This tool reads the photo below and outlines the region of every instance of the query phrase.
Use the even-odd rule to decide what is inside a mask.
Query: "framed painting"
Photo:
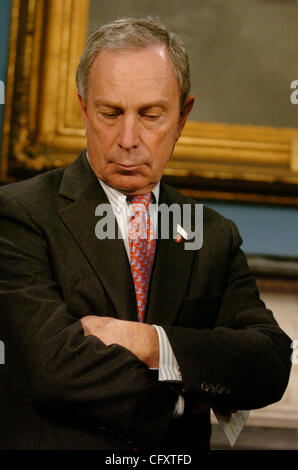
[[[9,60],[6,87],[6,99],[1,167],[1,179],[5,182],[23,179],[49,169],[61,167],[71,162],[85,146],[85,136],[76,93],[75,71],[88,32],[117,15],[132,14],[143,16],[149,13],[156,15],[181,36],[190,52],[191,64],[194,71],[192,79],[197,97],[196,110],[192,114],[165,170],[165,178],[184,193],[198,198],[245,201],[260,203],[298,205],[298,129],[294,126],[297,115],[291,84],[295,82],[295,64],[292,60],[297,41],[297,29],[294,25],[296,2],[253,0],[249,5],[242,0],[199,2],[188,0],[186,9],[184,0],[172,0],[170,10],[166,1],[142,1],[42,0],[14,0],[12,9]],[[272,49],[268,50],[276,31],[272,30],[272,21],[276,28],[287,26],[284,30],[285,54],[280,45],[277,56],[264,60]],[[269,13],[275,15],[271,22],[264,23],[262,32],[254,20]],[[256,13],[252,8],[252,4],[261,9]],[[263,38],[262,50],[257,38]]]

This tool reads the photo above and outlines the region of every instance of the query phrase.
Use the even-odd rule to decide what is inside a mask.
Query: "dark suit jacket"
[[[51,171],[21,183],[8,185],[0,189],[0,339],[5,343],[5,365],[0,365],[0,449],[120,449],[141,448],[207,449],[210,437],[210,413],[193,414],[189,411],[193,400],[199,399],[224,408],[248,409],[262,407],[281,398],[287,385],[290,368],[290,340],[280,328],[259,297],[255,282],[248,269],[245,257],[240,249],[241,239],[234,224],[209,208],[204,209],[204,246],[196,251],[184,250],[183,242],[177,243],[172,239],[158,241],[147,306],[146,322],[164,326],[182,372],[182,385],[159,382],[155,371],[151,371],[129,351],[117,345],[107,347],[93,336],[84,337],[79,318],[89,314],[104,315],[137,321],[137,310],[130,267],[122,240],[98,240],[95,235],[95,208],[107,199],[83,154],[67,168]],[[161,181],[160,203],[195,204]],[[182,418],[172,419],[174,405],[180,392],[185,398],[186,410]]]

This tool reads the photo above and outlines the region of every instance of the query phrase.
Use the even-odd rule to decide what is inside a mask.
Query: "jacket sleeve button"
[[[201,389],[206,392],[209,392],[209,384],[208,386],[207,382],[203,382],[201,385]]]

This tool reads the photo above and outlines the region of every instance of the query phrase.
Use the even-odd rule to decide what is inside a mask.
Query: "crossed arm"
[[[80,320],[84,331],[84,336],[93,335],[103,342],[107,346],[117,344],[127,349],[135,355],[138,359],[146,364],[150,368],[157,368],[159,364],[159,345],[158,336],[155,328],[151,325],[137,322],[121,320],[109,317],[90,315],[84,317]],[[201,413],[210,409],[212,405],[207,401],[202,401],[199,396],[196,400],[192,399],[188,406],[188,410],[193,413]],[[226,410],[227,414],[232,410]]]
[[[137,358],[143,362],[150,368],[157,368],[159,363],[159,349],[158,336],[155,328],[151,325],[137,322],[121,320],[104,316],[89,315],[82,318],[81,321],[85,336],[91,335],[95,336],[108,346],[113,344],[117,344],[124,347],[133,353]]]

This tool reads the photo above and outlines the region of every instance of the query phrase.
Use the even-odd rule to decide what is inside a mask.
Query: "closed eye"
[[[155,120],[156,120],[162,116],[162,113],[160,112],[155,112],[145,111],[140,113],[143,118],[154,121]]]
[[[144,114],[143,117],[144,117],[151,120],[157,119],[159,116],[160,115],[155,115],[151,114],[153,115],[148,114]]]
[[[151,106],[147,106],[140,110],[140,115],[145,119],[149,121],[155,121],[162,117],[165,113],[165,111],[166,111],[164,106],[156,105],[149,105]]]
[[[121,114],[118,112],[114,113],[101,113],[104,117],[109,118],[114,118],[119,116]]]

